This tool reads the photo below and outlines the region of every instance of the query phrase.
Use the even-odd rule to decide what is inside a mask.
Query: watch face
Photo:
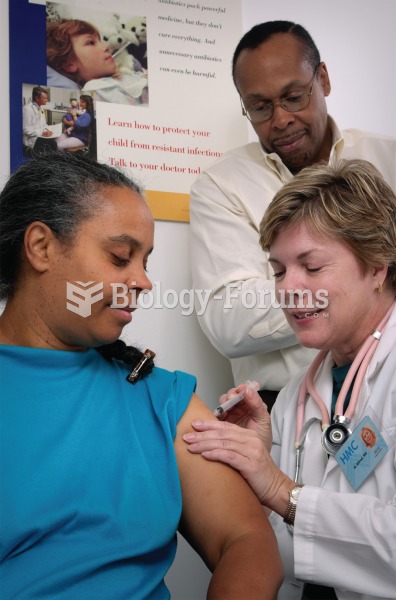
[[[300,487],[296,487],[292,489],[291,494],[291,499],[295,501],[297,501],[299,494],[301,490],[301,488]]]

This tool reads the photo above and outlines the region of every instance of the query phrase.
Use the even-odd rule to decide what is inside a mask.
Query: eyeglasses
[[[308,92],[304,91],[296,91],[285,97],[281,98],[276,102],[259,101],[250,107],[246,109],[243,103],[242,98],[240,98],[243,116],[247,117],[249,121],[255,124],[267,121],[272,118],[275,106],[280,105],[285,110],[291,113],[294,113],[302,110],[308,106],[310,102],[310,98],[312,94],[315,76],[320,63],[315,68],[312,79],[305,87],[310,86]]]

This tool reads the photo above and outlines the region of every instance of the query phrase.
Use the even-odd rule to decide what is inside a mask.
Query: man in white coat
[[[57,150],[56,142],[48,139],[52,136],[52,131],[49,130],[45,115],[44,108],[48,99],[48,94],[41,86],[34,86],[32,92],[32,102],[23,107],[23,138],[24,154],[31,157],[34,152],[51,148]]]

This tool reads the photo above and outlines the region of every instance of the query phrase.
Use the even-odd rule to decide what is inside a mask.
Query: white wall
[[[396,0],[309,0],[273,2],[266,0],[242,0],[243,8],[243,24],[245,32],[259,22],[282,19],[300,23],[309,31],[320,51],[322,59],[327,65],[333,90],[327,101],[330,114],[335,117],[341,128],[357,128],[396,136],[396,120],[394,106],[396,87],[395,67],[396,41],[394,30],[396,22]]]
[[[266,0],[243,0],[243,32],[260,21],[282,19],[297,21],[310,31],[328,67],[333,89],[328,101],[329,110],[342,127],[354,127],[396,135],[396,122],[394,110],[396,87],[394,62],[396,42],[393,29],[396,21],[396,0],[308,0],[275,2]],[[157,352],[158,364],[170,369],[182,369],[196,374],[198,378],[198,393],[213,407],[216,403],[216,398],[233,383],[228,363],[213,349],[202,334],[195,318],[182,316],[177,310],[156,310],[135,312],[134,321],[127,333],[129,338]],[[189,261],[189,225],[180,223],[156,222],[156,248],[149,266],[149,275],[154,280],[161,280],[165,289],[191,288]],[[181,541],[176,561],[169,574],[168,581],[174,600],[199,600],[205,598],[209,573],[198,557]],[[0,138],[0,186],[9,174],[9,121],[5,115],[9,115],[9,99],[6,92],[2,97],[2,134]],[[0,81],[8,82],[8,0],[0,0]]]

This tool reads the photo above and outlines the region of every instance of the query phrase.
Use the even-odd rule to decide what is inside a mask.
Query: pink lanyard
[[[361,347],[350,368],[342,386],[336,403],[334,419],[335,423],[344,423],[349,424],[355,411],[358,397],[363,383],[363,379],[371,359],[376,349],[384,328],[396,304],[392,304],[376,330],[368,337]],[[329,413],[323,401],[314,388],[314,376],[327,355],[329,351],[320,351],[312,363],[302,383],[299,393],[297,408],[295,448],[299,449],[301,445],[300,438],[304,422],[305,408],[306,398],[308,393],[310,394],[320,409],[322,417],[322,431],[325,432],[330,425],[330,418]],[[354,384],[348,408],[343,415],[345,399],[352,381],[357,372],[356,380]]]

